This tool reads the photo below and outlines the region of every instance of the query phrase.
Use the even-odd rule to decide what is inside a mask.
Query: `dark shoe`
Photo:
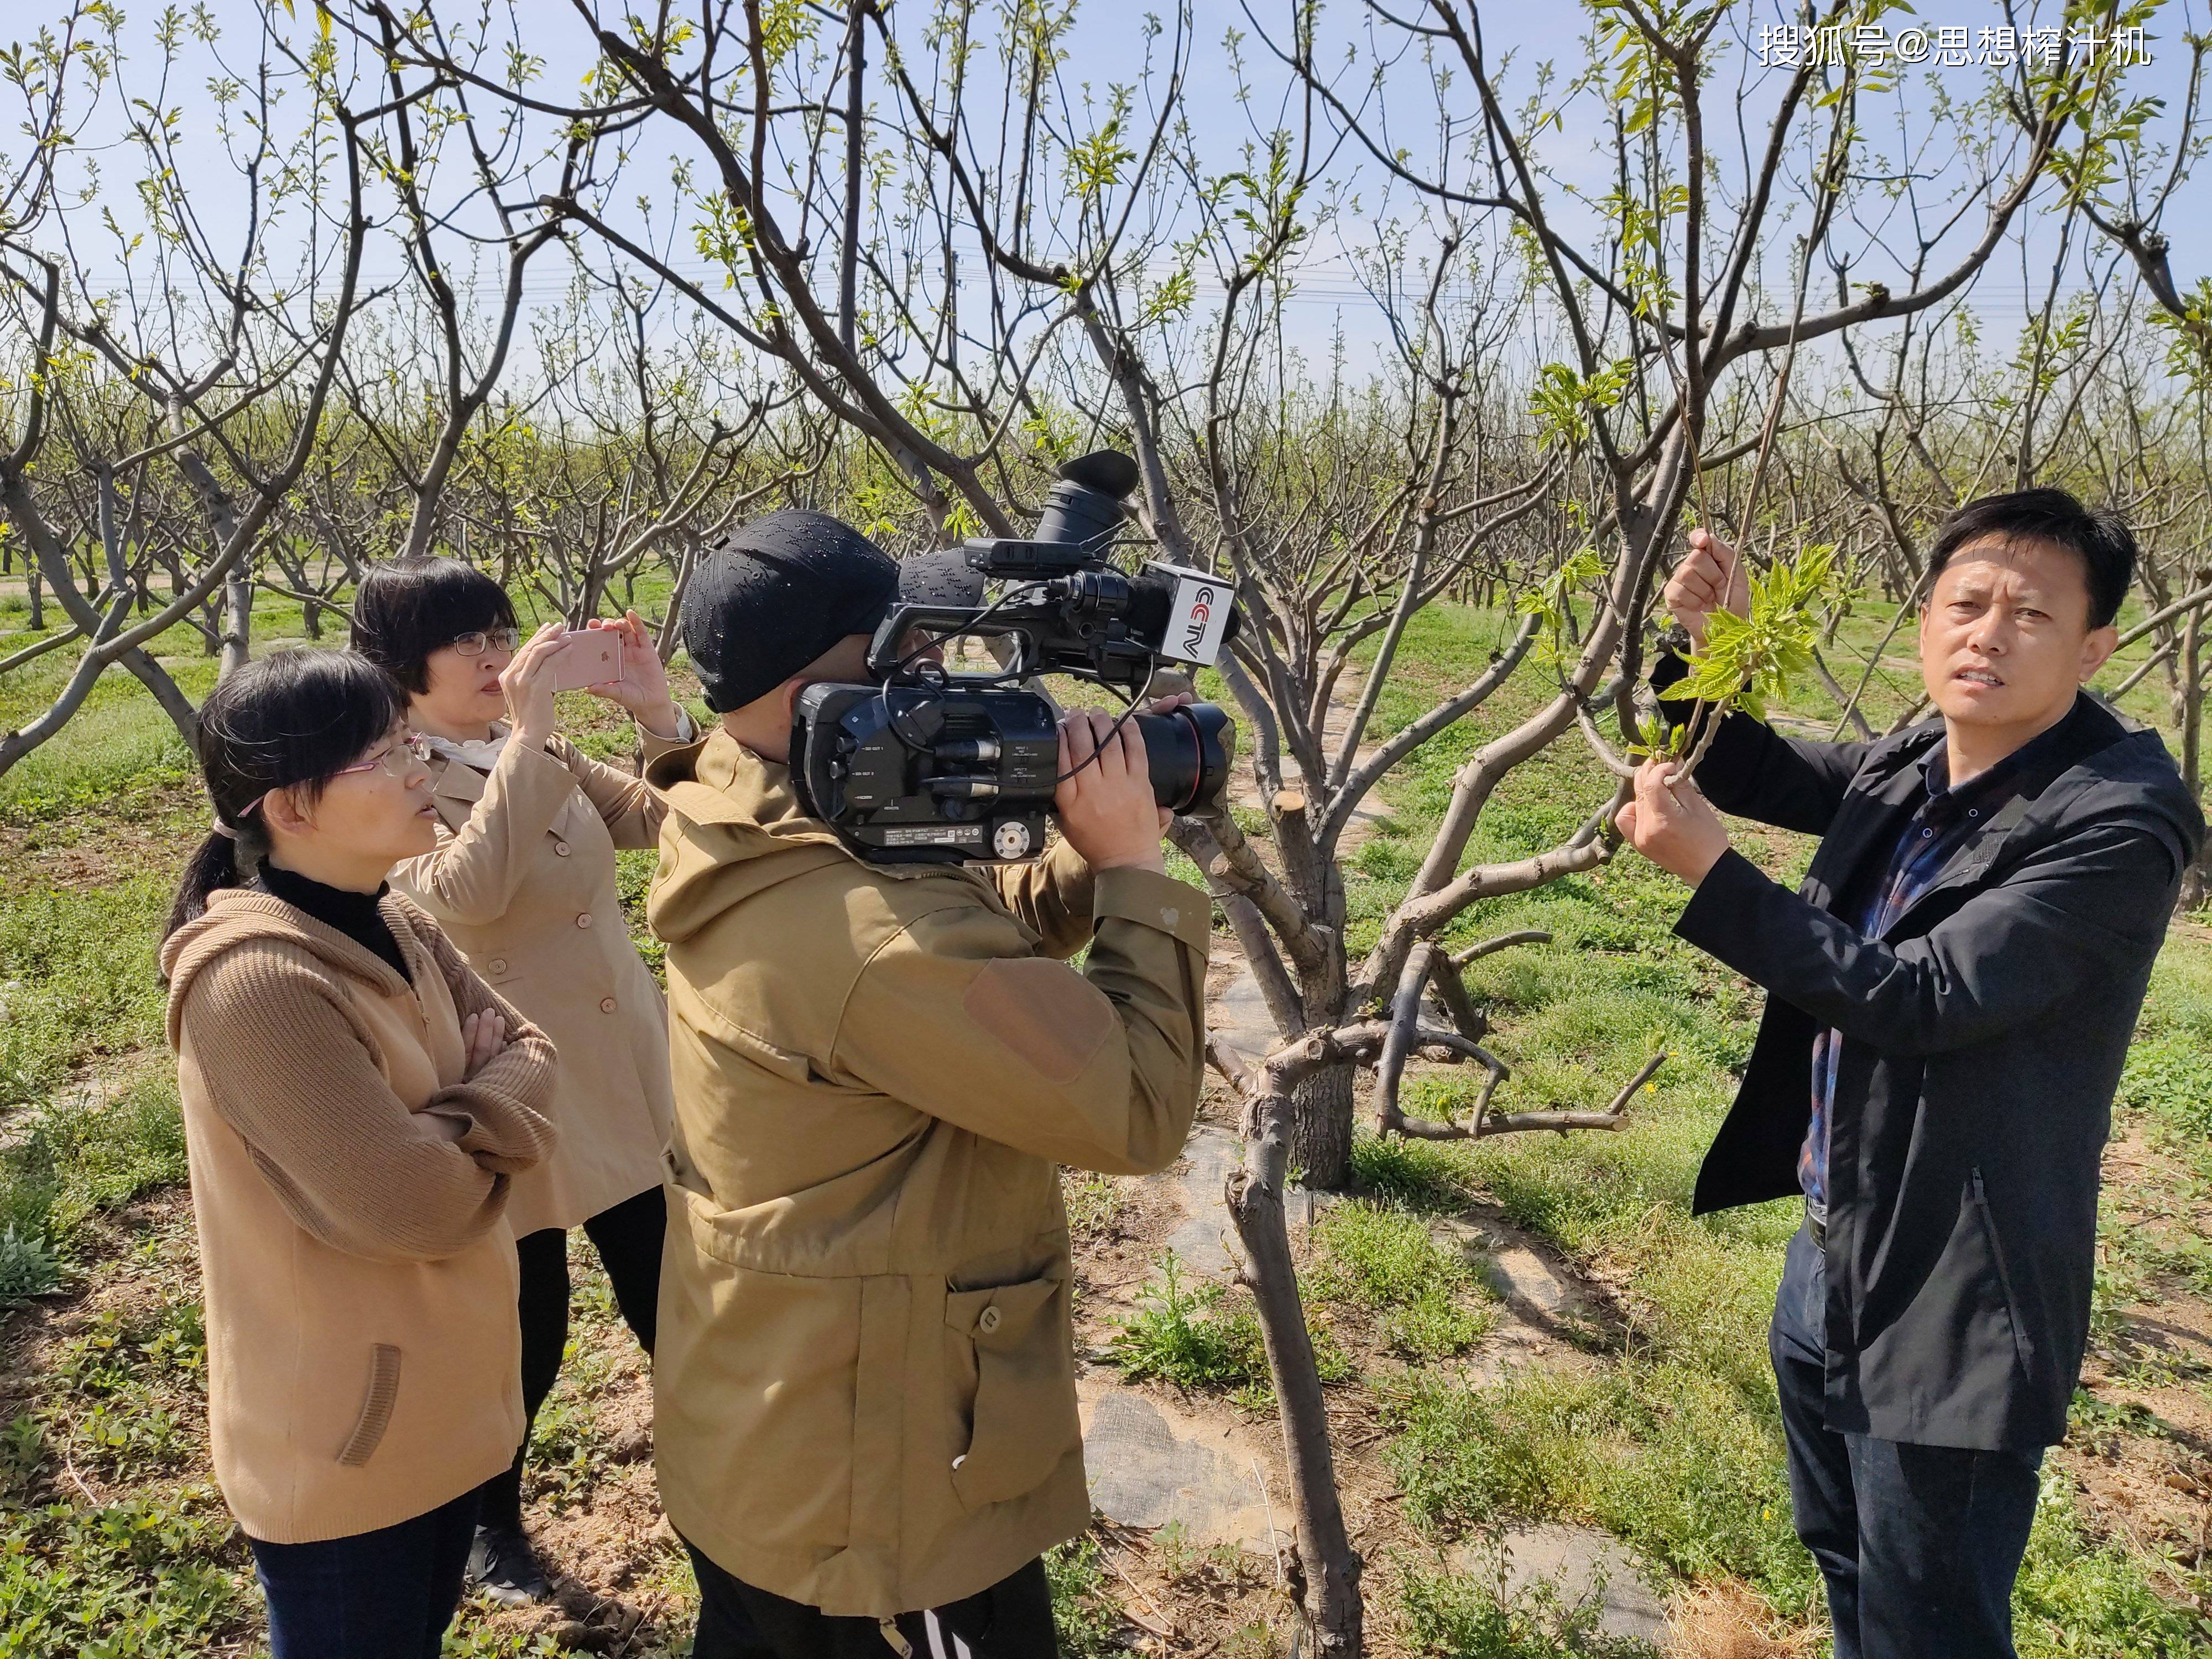
[[[471,1583],[503,1606],[520,1607],[551,1601],[553,1590],[528,1539],[520,1527],[479,1527],[476,1529],[466,1571]]]

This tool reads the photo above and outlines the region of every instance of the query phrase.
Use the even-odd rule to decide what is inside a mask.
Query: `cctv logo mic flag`
[[[1200,665],[1212,665],[1218,657],[1232,604],[1232,590],[1227,580],[1204,573],[1157,562],[1148,564],[1147,570],[1174,580],[1176,586],[1163,645],[1164,655]]]

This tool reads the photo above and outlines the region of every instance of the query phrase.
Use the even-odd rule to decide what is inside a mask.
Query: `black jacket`
[[[2038,1447],[2061,1440],[2087,1337],[2102,1148],[2125,1054],[2183,872],[2203,842],[2203,821],[2156,733],[2131,729],[2085,694],[2022,779],[2019,794],[1954,854],[1930,887],[1878,939],[1841,921],[1882,872],[1922,791],[1917,763],[1944,735],[1940,720],[1872,744],[1800,742],[1744,716],[1730,717],[1698,772],[1698,784],[1720,810],[1823,839],[1796,895],[1730,852],[1698,886],[1674,931],[1771,993],[1741,1091],[1698,1176],[1697,1213],[1797,1194],[1797,1158],[1810,1119],[1810,1048],[1820,1026],[1843,1033],[1827,1165],[1826,1421],[1831,1430],[1915,1443],[1983,1449]]]

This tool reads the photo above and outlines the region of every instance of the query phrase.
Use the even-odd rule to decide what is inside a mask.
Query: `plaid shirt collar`
[[[1947,815],[1965,810],[1984,820],[2016,793],[2023,781],[2049,756],[2064,744],[2071,715],[2068,715],[1979,774],[1953,788],[1949,780],[1948,742],[1940,735],[1917,763],[1926,797],[1916,817],[1936,811]]]

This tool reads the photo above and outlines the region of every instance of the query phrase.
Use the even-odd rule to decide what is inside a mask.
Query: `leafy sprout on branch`
[[[1808,546],[1795,561],[1778,562],[1765,573],[1751,573],[1747,616],[1717,610],[1707,616],[1705,644],[1687,655],[1686,677],[1659,693],[1662,699],[1698,703],[1698,714],[1631,750],[1639,757],[1688,756],[1692,767],[1701,758],[1723,717],[1737,710],[1763,720],[1769,700],[1787,697],[1796,680],[1812,671],[1820,627],[1820,612],[1837,586],[1836,547],[1825,544]]]
[[[1544,580],[1519,596],[1517,612],[1539,618],[1538,659],[1556,665],[1562,660],[1561,646],[1570,618],[1571,608],[1577,592],[1599,581],[1605,574],[1605,562],[1594,547],[1585,546],[1562,563]]]

